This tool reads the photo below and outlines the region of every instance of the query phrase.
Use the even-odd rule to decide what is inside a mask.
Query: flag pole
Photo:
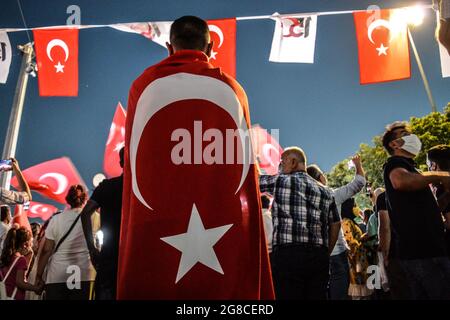
[[[425,72],[422,64],[420,58],[419,54],[416,47],[411,33],[409,27],[407,29],[409,39],[415,56],[420,73],[422,78],[426,93],[427,93],[428,99],[431,106],[432,112],[437,112],[437,110],[435,102],[433,97],[431,91]]]
[[[18,46],[18,48],[23,54],[22,63],[20,69],[18,81],[16,86],[14,99],[9,121],[7,134],[3,149],[2,159],[7,159],[15,156],[21,120],[27,87],[29,74],[35,71],[32,62],[34,56],[34,52],[32,43],[28,43],[22,46]],[[10,189],[10,184],[12,173],[11,171],[1,175],[1,188]]]

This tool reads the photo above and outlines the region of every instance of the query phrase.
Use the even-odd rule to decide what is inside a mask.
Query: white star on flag
[[[382,43],[381,46],[375,49],[378,51],[378,56],[381,56],[383,53],[383,55],[387,55],[387,49],[390,47],[384,47],[384,46]]]
[[[66,66],[62,65],[58,60],[58,64],[53,66],[56,68],[56,73],[60,72],[63,73],[64,73],[64,72],[63,68]]]
[[[211,49],[211,54],[210,58],[216,60],[216,56],[218,53],[219,52],[215,52],[215,51]]]
[[[125,142],[119,142],[121,143],[117,143],[114,149],[115,152],[119,152],[125,144],[123,143]]]
[[[223,275],[224,273],[213,248],[213,247],[233,225],[231,224],[209,229],[205,229],[198,211],[194,203],[192,210],[187,232],[182,234],[162,238],[160,239],[182,252],[175,283],[176,283],[199,262]]]

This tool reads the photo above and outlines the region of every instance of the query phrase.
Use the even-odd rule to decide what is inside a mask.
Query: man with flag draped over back
[[[130,90],[126,121],[123,210],[120,244],[117,299],[273,299],[274,297],[260,206],[256,168],[250,163],[243,136],[250,127],[248,104],[245,92],[236,81],[208,62],[212,46],[207,23],[198,17],[186,16],[176,20],[171,27],[168,58],[147,69],[134,82]]]

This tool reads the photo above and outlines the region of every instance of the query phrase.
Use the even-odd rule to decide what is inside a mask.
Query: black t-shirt
[[[107,260],[112,260],[111,263],[117,263],[119,247],[121,217],[122,201],[123,175],[121,176],[104,180],[96,187],[90,199],[96,202],[100,207],[101,225],[101,229],[104,235],[103,244],[101,251],[101,258]]]
[[[446,247],[448,256],[450,256],[450,230],[448,229],[447,228],[445,232],[446,242]],[[438,187],[436,193],[437,198],[439,198],[445,192],[442,187]],[[450,212],[450,205],[449,203],[445,209],[444,209],[442,213],[445,214]]]
[[[415,167],[414,160],[403,157],[391,156],[387,161],[384,168],[384,180],[386,188],[386,202],[391,222],[392,230],[395,235],[397,244],[396,249],[400,259],[417,259],[446,256],[444,227],[441,214],[433,194],[430,188],[426,188],[418,191],[400,191],[394,189],[389,178],[390,172],[396,168],[403,168],[411,172],[419,174]]]
[[[390,222],[391,237],[390,241],[389,254],[389,259],[392,259],[397,258],[398,237],[393,229],[392,224],[392,222]],[[382,210],[387,211],[386,196],[386,192],[382,192],[377,198],[376,207],[376,212],[378,212]]]

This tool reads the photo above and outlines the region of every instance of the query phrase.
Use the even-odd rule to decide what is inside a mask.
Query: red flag
[[[33,31],[35,43],[36,57],[38,68],[38,74],[39,92],[40,96],[78,96],[78,29],[54,29],[50,30],[38,29]]]
[[[120,102],[119,102],[117,106],[106,144],[104,156],[104,172],[109,178],[118,176],[122,174],[122,169],[119,163],[119,153],[120,149],[124,146],[125,134],[126,111],[125,111]]]
[[[16,205],[15,208],[12,224],[16,224],[17,223],[20,227],[24,227],[30,231],[31,232],[32,231],[31,228],[27,215],[24,210],[23,205]]]
[[[234,78],[236,77],[236,18],[231,18],[230,19],[212,20],[207,21],[209,26],[211,39],[214,43],[210,59],[210,61],[214,66],[222,68],[223,71]]]
[[[227,142],[224,138],[229,129],[232,133],[239,129],[246,131],[250,128],[247,98],[241,86],[230,77],[216,72],[202,52],[180,51],[147,70],[134,83],[130,91],[126,129],[123,210],[119,256],[118,285],[118,299],[274,299],[257,184],[257,176],[255,168],[243,154],[250,153],[244,150],[241,133]]]
[[[395,10],[384,10],[376,11],[375,16],[373,12],[358,12],[354,13],[354,17],[358,47],[360,70],[360,80],[361,84],[365,84],[397,80],[405,79],[411,77],[410,64],[409,45],[407,33],[407,25],[400,19],[395,19],[401,9]]]
[[[27,213],[28,218],[39,218],[45,221],[47,221],[52,215],[58,211],[58,209],[52,205],[36,202],[31,201],[29,205],[29,207]]]
[[[85,185],[78,172],[70,159],[66,157],[56,159],[38,164],[23,171],[23,174],[31,189],[43,195],[60,203],[66,204],[65,198],[70,187],[71,186],[77,184]],[[18,187],[17,178],[15,177],[11,180],[11,184],[16,188]]]
[[[278,167],[280,163],[283,150],[276,139],[269,134],[266,129],[264,129],[258,125],[252,127],[251,134],[252,132],[253,151],[258,161],[260,168],[264,174],[273,175],[278,174]]]

